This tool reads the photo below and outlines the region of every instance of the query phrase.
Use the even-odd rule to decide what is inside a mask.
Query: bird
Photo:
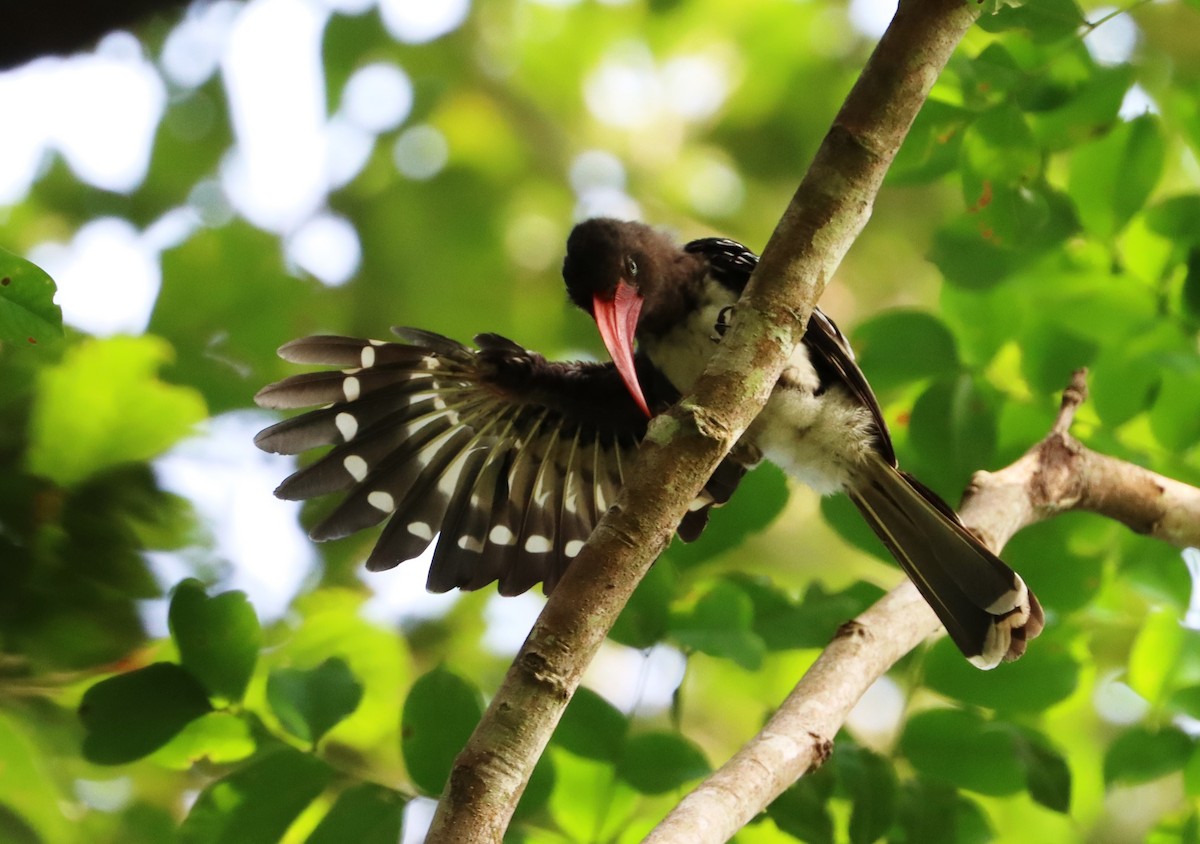
[[[265,408],[288,410],[320,406],[261,430],[254,442],[265,451],[295,455],[321,445],[333,448],[284,480],[274,494],[295,501],[345,491],[341,502],[309,533],[317,541],[339,538],[387,521],[366,562],[368,570],[386,570],[433,548],[426,585],[430,591],[474,590],[496,581],[501,595],[521,594],[540,582],[548,595],[616,497],[651,419],[688,392],[736,318],[737,303],[759,259],[738,241],[710,236],[678,246],[668,234],[645,223],[599,217],[577,223],[568,237],[562,272],[569,300],[594,319],[611,360],[604,362],[552,361],[496,333],[478,334],[472,347],[424,329],[393,327],[398,342],[323,335],[291,341],[278,350],[291,363],[335,367],[291,376],[261,389],[254,400]],[[986,670],[1019,657],[1044,626],[1044,610],[1023,580],[965,527],[948,503],[900,468],[880,406],[843,333],[818,307],[762,410],[692,503],[676,530],[683,542],[698,539],[713,508],[728,502],[745,473],[764,458],[822,494],[845,493],[939,617],[954,644],[973,665]]]

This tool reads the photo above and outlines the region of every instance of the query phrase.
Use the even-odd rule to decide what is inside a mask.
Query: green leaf
[[[868,373],[875,390],[882,392],[917,381],[957,374],[960,364],[954,337],[940,319],[924,311],[895,310],[883,313],[859,325],[854,332],[854,344],[864,371]]]
[[[1187,313],[1195,319],[1200,319],[1200,249],[1193,248],[1188,251],[1186,262],[1186,271],[1182,291],[1182,304]]]
[[[8,841],[11,828],[3,816],[6,810],[15,814],[18,819],[13,823],[29,830],[31,842],[67,841],[71,839],[72,826],[63,812],[60,801],[67,800],[53,779],[44,754],[19,727],[17,722],[0,713],[0,840]],[[16,834],[12,834],[13,841],[20,841]]]
[[[670,559],[660,558],[638,585],[629,601],[622,610],[610,633],[610,638],[617,643],[638,649],[649,648],[666,637],[669,628],[670,606],[680,588],[679,579]]]
[[[895,840],[924,844],[986,844],[995,840],[986,817],[978,805],[959,794],[952,787],[942,783],[919,779],[907,784],[901,792],[898,815],[903,835]]]
[[[414,683],[404,704],[401,725],[401,750],[410,775],[416,785],[426,793],[435,795],[440,793],[450,772],[455,758],[467,741],[483,713],[482,697],[474,684],[440,666],[425,674]]]
[[[745,575],[733,575],[728,578],[749,596],[754,606],[753,629],[769,650],[781,650],[825,647],[842,625],[859,614],[883,595],[885,590],[864,581],[859,581],[838,592],[828,592],[820,581],[810,581],[799,603],[793,600],[766,580]]]
[[[579,687],[568,704],[553,737],[553,741],[571,753],[590,759],[614,761],[620,757],[629,727],[629,719],[615,707],[595,692],[585,687]]]
[[[893,765],[885,758],[869,750],[839,740],[834,752],[835,770],[839,782],[853,800],[849,829],[850,844],[869,844],[879,839],[893,826],[897,811],[898,785]]]
[[[1183,648],[1185,636],[1192,635],[1180,625],[1178,610],[1173,606],[1151,608],[1130,650],[1128,681],[1129,686],[1153,706],[1160,705],[1171,692],[1179,663],[1179,658]]]
[[[1015,794],[1023,789],[1025,782],[1024,772],[1018,760],[1012,735],[1001,726],[987,723],[978,715],[972,712],[950,709],[936,709],[919,713],[908,720],[900,742],[901,751],[922,775],[989,795]]]
[[[969,115],[964,109],[934,100],[928,100],[922,108],[912,126],[887,175],[888,184],[907,185],[928,183],[952,171],[958,162],[964,129],[969,123]]]
[[[828,763],[815,771],[805,774],[800,780],[777,797],[767,808],[767,813],[779,829],[797,839],[812,844],[831,844],[835,841],[833,821],[829,811],[829,803],[834,791],[835,779],[833,769]]]
[[[624,753],[617,766],[617,775],[640,793],[654,795],[669,792],[709,773],[711,769],[699,747],[688,739],[678,734],[669,732],[652,732],[632,736],[627,740]]]
[[[1184,244],[1193,244],[1200,243],[1200,195],[1186,194],[1168,198],[1146,210],[1146,223],[1151,230],[1173,242]]]
[[[344,660],[339,657],[330,657],[311,670],[287,668],[271,671],[267,683],[267,698],[272,710],[288,732],[314,745],[332,728],[355,711],[363,697],[363,687]]]
[[[1140,210],[1157,183],[1165,160],[1166,147],[1160,123],[1153,115],[1145,115],[1118,126],[1101,139],[1078,147],[1072,152],[1069,191],[1084,227],[1099,238],[1108,239],[1123,228],[1134,214]]]
[[[262,756],[204,788],[180,827],[179,836],[182,844],[239,844],[243,842],[278,842],[292,823],[332,780],[334,773],[324,761],[292,748],[282,748]]]
[[[1105,754],[1103,770],[1105,783],[1111,785],[1116,783],[1131,785],[1149,782],[1183,768],[1193,752],[1193,743],[1189,737],[1177,728],[1171,727],[1155,730],[1137,725],[1123,733],[1114,740]]]
[[[1169,450],[1181,453],[1193,447],[1200,439],[1200,361],[1190,356],[1173,358],[1162,371],[1161,385],[1149,415],[1150,427],[1155,437]]]
[[[205,689],[189,671],[173,663],[156,663],[146,667],[100,681],[85,692],[78,712],[87,732],[82,745],[85,758],[99,764],[120,764],[144,757],[166,744],[189,723],[212,710]]]
[[[997,285],[1028,260],[1028,256],[1012,247],[997,242],[982,232],[976,221],[964,215],[936,232],[929,257],[950,284],[969,290],[981,290]]]
[[[665,556],[682,569],[692,566],[738,547],[750,536],[764,529],[774,521],[786,505],[789,495],[787,479],[782,470],[772,464],[765,462],[746,475],[739,484],[736,493],[728,503],[712,511],[708,525],[700,538],[692,543],[673,542]]]
[[[1016,746],[1018,758],[1024,770],[1030,795],[1035,801],[1052,810],[1064,814],[1069,813],[1071,790],[1071,772],[1065,759],[1049,743],[1044,737],[1030,730],[1018,729],[1016,733]]]
[[[248,719],[227,711],[212,711],[192,720],[173,738],[150,757],[156,765],[185,772],[201,761],[216,765],[233,763],[246,759],[256,751],[257,745]]]
[[[377,784],[364,782],[350,787],[341,793],[332,807],[306,840],[306,844],[342,844],[347,841],[359,844],[395,844],[400,839],[405,801],[403,794]]]
[[[923,482],[931,487],[957,491],[962,488],[973,472],[992,463],[996,450],[997,426],[993,395],[980,383],[966,374],[951,380],[939,381],[931,385],[914,403],[909,422],[909,442],[922,461]]]
[[[683,647],[692,649],[717,657],[730,659],[748,670],[760,668],[766,648],[762,640],[751,628],[754,610],[752,601],[739,587],[727,580],[720,580],[700,598],[691,610],[673,617],[671,623],[671,634]]]
[[[244,592],[228,591],[210,598],[203,584],[194,579],[186,579],[176,586],[171,600],[168,617],[171,634],[179,650],[181,663],[206,686],[210,694],[240,702],[255,666],[262,637],[257,617]]]
[[[1085,18],[1074,0],[1033,0],[1017,3],[996,0],[993,14],[984,14],[978,21],[979,27],[989,32],[1000,32],[1008,30],[1025,30],[1040,41],[1054,41],[1073,34],[1085,23]]]
[[[1069,697],[1077,688],[1080,667],[1067,650],[1043,638],[1019,660],[996,671],[982,672],[970,665],[948,639],[939,640],[929,651],[925,665],[925,682],[930,690],[972,705],[1013,713],[1038,713]]]
[[[65,486],[75,485],[100,471],[122,463],[147,460],[158,455],[192,431],[194,425],[207,416],[203,399],[194,390],[164,383],[156,378],[155,371],[171,357],[170,345],[156,337],[144,336],[85,341],[67,351],[60,364],[42,371],[30,421],[29,470]]]
[[[48,274],[32,263],[0,248],[0,344],[35,345],[59,338],[63,335],[61,308],[53,302],[56,286]]]

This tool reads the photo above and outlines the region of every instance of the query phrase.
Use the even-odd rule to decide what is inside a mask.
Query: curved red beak
[[[638,381],[634,361],[634,340],[638,319],[644,300],[635,288],[621,279],[611,300],[596,295],[593,300],[593,311],[602,339],[630,394],[647,416],[651,414]]]

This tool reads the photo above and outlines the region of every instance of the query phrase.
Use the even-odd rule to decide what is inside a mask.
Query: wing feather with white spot
[[[622,470],[633,461],[647,423],[612,364],[551,362],[498,335],[479,335],[476,350],[442,336],[415,329],[395,329],[403,343],[323,336],[295,340],[279,350],[291,362],[333,366],[339,369],[293,376],[261,390],[256,399],[264,407],[290,409],[326,405],[264,429],[254,440],[265,451],[294,454],[324,445],[332,448],[283,482],[275,494],[288,499],[306,499],[337,492],[346,493],[340,504],[310,533],[317,541],[341,537],[387,521],[366,563],[373,570],[389,568],[420,555],[436,541],[427,584],[430,590],[475,589],[498,580],[502,594],[521,593],[540,581],[550,591],[621,488]],[[697,510],[688,515],[687,539],[699,533],[710,505],[726,500],[733,487],[722,480],[707,491]],[[678,397],[662,376],[641,360],[648,398],[658,410]]]

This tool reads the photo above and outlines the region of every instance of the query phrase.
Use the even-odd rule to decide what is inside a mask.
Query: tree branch
[[[65,54],[89,48],[106,33],[119,28],[134,26],[155,15],[168,14],[177,15],[188,0],[73,0],[43,0],[43,2],[6,4],[4,12],[5,24],[0,30],[0,70],[11,68],[45,55]]]
[[[829,754],[834,737],[861,696],[877,678],[940,626],[937,617],[907,580],[850,623],[845,624],[762,730],[724,765],[684,798],[645,840],[646,844],[710,844],[725,841],[801,776],[820,765]],[[1180,546],[1200,545],[1200,489],[1161,476],[1137,466],[1087,449],[1067,433],[1077,409],[1087,397],[1085,371],[1079,370],[1065,391],[1060,410],[1049,434],[1013,464],[995,473],[975,473],[959,512],[965,524],[997,554],[1018,529],[1068,510],[1087,510],[1119,520],[1134,529]]]
[[[978,13],[976,6],[959,0],[902,0],[898,12],[848,97],[772,237],[738,307],[738,318],[690,396],[652,423],[632,473],[615,504],[553,593],[477,728],[454,765],[427,839],[428,844],[499,842],[531,772],[587,666],[642,576],[666,545],[690,502],[766,401],[824,286],[868,218],[884,175],[938,75]]]

